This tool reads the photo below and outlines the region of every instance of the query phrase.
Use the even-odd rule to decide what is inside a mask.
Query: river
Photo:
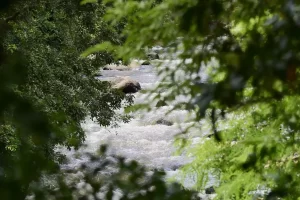
[[[182,128],[189,126],[191,123],[188,119],[192,118],[192,114],[184,110],[178,110],[166,115],[166,113],[172,109],[173,105],[171,104],[157,108],[150,112],[139,112],[133,113],[134,118],[128,123],[119,123],[119,127],[102,127],[88,118],[82,126],[86,134],[85,145],[76,152],[74,150],[60,149],[59,151],[66,155],[68,162],[61,167],[66,168],[75,168],[86,162],[89,158],[84,155],[85,152],[94,153],[98,150],[100,145],[104,144],[108,144],[108,155],[119,155],[131,160],[135,160],[149,168],[155,168],[164,169],[167,174],[167,179],[174,178],[179,180],[178,175],[180,167],[192,161],[191,157],[185,153],[175,154],[177,149],[174,143],[176,136],[181,133]],[[109,70],[101,71],[102,76],[98,78],[105,80],[113,79],[117,76],[128,76],[140,83],[143,90],[152,88],[158,84],[160,80],[154,67],[150,65],[142,65],[138,67],[127,71]],[[193,128],[186,136],[194,143],[198,143],[206,133],[200,132],[197,128]],[[140,103],[144,103],[149,99],[146,99],[147,94],[139,93],[134,94],[135,104]],[[185,187],[191,187],[195,182],[192,176],[182,182]],[[161,119],[172,122],[172,126],[155,123]],[[117,112],[123,112],[122,108]],[[184,96],[182,98],[178,100],[184,100]]]

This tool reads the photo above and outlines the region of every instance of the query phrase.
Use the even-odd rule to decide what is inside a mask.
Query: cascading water
[[[167,105],[158,108],[154,111],[146,113],[139,112],[133,114],[133,119],[128,123],[120,123],[119,127],[109,128],[101,127],[93,121],[88,120],[82,125],[86,135],[85,145],[76,152],[64,149],[59,149],[68,159],[68,163],[63,165],[62,168],[75,168],[86,162],[89,158],[83,153],[94,153],[98,150],[100,145],[104,144],[108,144],[108,155],[119,155],[131,160],[135,160],[149,168],[155,168],[164,169],[167,173],[167,177],[174,177],[178,172],[178,168],[193,160],[187,154],[175,155],[176,148],[174,144],[175,137],[182,132],[180,128],[187,127],[191,123],[186,121],[191,116],[186,110],[179,110],[166,115],[166,113],[172,109],[172,105]],[[141,84],[142,89],[149,89],[158,84],[159,80],[154,68],[155,67],[142,65],[138,68],[127,71],[108,70],[102,71],[102,75],[101,79],[106,80],[112,80],[117,76],[128,76],[137,81]],[[201,133],[195,128],[187,137],[191,138],[194,144],[201,141],[205,133]],[[135,93],[135,103],[145,103],[145,99],[146,95],[142,93]],[[191,187],[194,182],[192,178],[184,182],[185,187]],[[172,125],[157,124],[157,121],[162,119],[171,122]]]

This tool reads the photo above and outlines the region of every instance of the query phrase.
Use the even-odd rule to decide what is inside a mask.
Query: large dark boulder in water
[[[112,84],[113,88],[119,89],[120,90],[126,94],[129,93],[135,93],[142,89],[141,88],[140,83],[134,80],[127,76],[123,77],[117,77],[114,81],[113,79]]]

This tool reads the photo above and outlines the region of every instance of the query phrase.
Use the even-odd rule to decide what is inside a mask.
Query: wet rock
[[[171,166],[171,170],[174,171],[175,171],[179,169],[180,169],[180,167],[184,166],[181,164],[175,164]]]
[[[148,61],[144,61],[141,65],[151,65],[150,61],[146,60]]]
[[[159,100],[156,105],[156,107],[161,107],[169,105],[163,100]]]
[[[167,120],[161,119],[160,119],[156,121],[156,124],[160,124],[168,126],[172,126],[173,124],[174,123]]]
[[[127,76],[123,77],[118,77],[114,80],[112,82],[112,87],[123,91],[125,94],[130,93],[135,93],[142,89],[141,88],[140,83],[134,80]]]
[[[108,67],[106,66],[101,69],[105,70],[112,70]]]
[[[159,59],[159,55],[157,53],[153,52],[149,53],[148,52],[147,56],[149,60],[152,60]]]
[[[214,194],[215,192],[215,190],[213,186],[209,187],[205,189],[205,194]]]

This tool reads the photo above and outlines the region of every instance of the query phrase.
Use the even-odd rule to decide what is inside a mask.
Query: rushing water
[[[167,177],[174,177],[178,172],[178,168],[187,163],[192,161],[192,158],[185,154],[175,154],[176,148],[174,145],[174,141],[177,135],[181,133],[181,128],[187,127],[191,123],[187,121],[191,116],[187,111],[179,110],[166,115],[167,112],[172,109],[172,105],[168,105],[159,108],[154,111],[145,113],[133,113],[134,118],[128,123],[122,123],[117,127],[105,128],[100,126],[91,120],[87,120],[85,124],[82,125],[86,135],[85,145],[77,152],[60,149],[63,154],[67,155],[69,162],[61,167],[66,168],[75,168],[89,159],[83,154],[87,152],[92,153],[97,151],[102,144],[108,144],[109,148],[108,155],[119,155],[129,159],[133,159],[150,168],[157,168],[164,169],[167,173]],[[117,76],[129,76],[141,84],[142,89],[149,89],[158,84],[159,80],[156,74],[155,69],[151,66],[142,66],[138,68],[127,71],[120,71],[112,70],[102,71],[102,75],[101,79],[107,80],[112,79]],[[186,136],[192,139],[194,143],[201,141],[204,133],[199,133],[199,129],[194,129]],[[135,93],[135,103],[145,103],[146,94],[140,93]],[[168,120],[174,124],[170,126],[155,123],[160,119]],[[188,187],[195,183],[192,177],[183,184]]]

